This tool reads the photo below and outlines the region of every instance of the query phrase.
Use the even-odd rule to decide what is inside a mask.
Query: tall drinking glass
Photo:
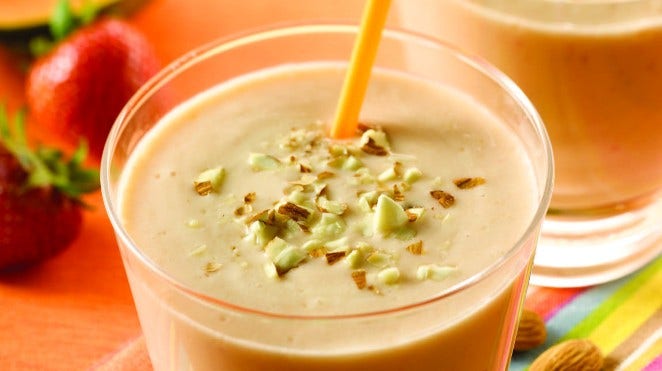
[[[414,0],[399,2],[399,19],[404,26],[447,40],[464,50],[483,56],[511,77],[531,100],[543,119],[552,140],[556,170],[554,192],[535,261],[532,282],[552,286],[575,286],[595,284],[623,276],[656,257],[662,250],[662,93],[662,0]]]
[[[173,194],[168,194],[156,205],[148,205],[145,199],[132,199],[125,193],[133,157],[143,141],[148,139],[159,123],[203,92],[216,86],[223,86],[237,77],[277,66],[282,71],[311,62],[327,61],[346,66],[358,28],[347,25],[298,25],[222,40],[193,51],[164,70],[136,94],[120,115],[108,139],[102,162],[102,190],[107,211],[113,224],[152,363],[156,370],[403,370],[505,370],[509,363],[518,316],[526,289],[539,230],[550,199],[553,173],[551,150],[545,131],[534,109],[515,85],[487,63],[464,55],[436,41],[404,32],[385,31],[376,62],[377,70],[393,71],[444,86],[470,99],[495,117],[514,140],[531,169],[530,186],[532,202],[532,210],[501,254],[489,259],[489,264],[447,288],[395,307],[356,311],[344,307],[340,313],[315,314],[249,307],[214,295],[178,278],[164,266],[188,256],[155,257],[148,252],[166,246],[150,246],[149,238],[138,244],[137,232],[126,228],[123,215],[126,208],[143,209],[151,215],[145,222],[155,223],[174,206]],[[180,156],[191,156],[203,151],[195,142],[175,147]],[[177,229],[197,226],[162,225],[163,236]],[[158,182],[178,174],[148,174]],[[207,274],[228,266],[227,261],[207,268]],[[279,96],[273,107],[279,107],[294,98]],[[228,281],[221,284],[239,288],[250,283]],[[249,97],[251,85],[237,90]],[[199,116],[194,110],[186,116],[195,121]],[[333,114],[335,100],[324,111]],[[398,93],[395,89],[386,99],[396,99]],[[220,153],[228,153],[234,149],[221,146]],[[412,62],[411,57],[425,61],[425,65]],[[220,121],[217,125],[237,125],[232,122]],[[484,248],[488,249],[497,242],[489,241]],[[251,115],[254,111],[236,110]]]

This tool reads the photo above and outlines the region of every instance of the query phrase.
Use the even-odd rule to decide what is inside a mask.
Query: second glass
[[[553,196],[536,259],[532,283],[553,286],[578,286],[599,283],[620,277],[636,269],[662,252],[662,114],[660,102],[662,95],[662,0],[603,0],[581,1],[551,0],[414,0],[399,3],[399,20],[406,27],[447,40],[464,50],[481,55],[510,76],[533,102],[549,132],[554,150],[556,174]]]

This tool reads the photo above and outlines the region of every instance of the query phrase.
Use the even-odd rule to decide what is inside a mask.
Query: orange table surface
[[[100,194],[96,193],[86,200],[94,209],[85,214],[83,233],[67,250],[45,263],[23,272],[0,276],[0,370],[84,370],[93,368],[139,337],[141,332],[112,228],[104,210]],[[168,63],[189,50],[206,42],[241,31],[274,23],[310,19],[359,19],[363,2],[354,0],[315,1],[303,0],[274,1],[268,0],[196,0],[192,1],[170,0],[151,0],[128,20],[138,28],[152,41],[162,61]],[[0,102],[4,102],[12,113],[24,104],[24,70],[9,50],[0,46]],[[35,132],[35,136],[47,142],[49,133]]]

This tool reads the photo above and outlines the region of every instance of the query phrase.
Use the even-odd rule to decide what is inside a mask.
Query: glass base
[[[557,287],[576,287],[594,285],[617,279],[631,273],[657,257],[662,251],[662,197],[658,197],[653,203],[644,208],[615,216],[589,220],[560,220],[548,216],[543,225],[542,233],[534,261],[534,266],[530,282],[534,285]]]

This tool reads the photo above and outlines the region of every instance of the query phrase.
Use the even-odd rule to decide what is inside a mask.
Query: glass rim
[[[108,136],[101,160],[100,173],[101,192],[104,205],[117,239],[121,241],[127,251],[138,259],[141,264],[178,291],[209,304],[216,305],[229,310],[251,315],[281,319],[306,320],[367,318],[419,308],[439,301],[464,291],[486,279],[524,248],[528,239],[542,223],[551,199],[554,173],[551,143],[542,121],[533,105],[515,83],[499,70],[480,57],[466,53],[442,41],[412,31],[393,28],[384,29],[383,38],[412,41],[442,50],[493,81],[508,94],[523,112],[544,148],[544,156],[547,160],[547,167],[545,171],[545,180],[537,208],[526,228],[509,250],[493,263],[469,277],[435,294],[408,304],[379,310],[340,314],[316,315],[290,314],[268,311],[235,304],[198,291],[181,282],[157,264],[138,248],[122,225],[117,211],[116,202],[110,194],[112,158],[117,141],[125,124],[143,104],[148,99],[161,87],[184,70],[204,60],[235,48],[249,45],[255,42],[278,38],[305,35],[323,34],[356,35],[359,26],[350,23],[298,22],[288,22],[250,30],[221,38],[198,47],[176,59],[156,74],[133,95],[118,116]]]

